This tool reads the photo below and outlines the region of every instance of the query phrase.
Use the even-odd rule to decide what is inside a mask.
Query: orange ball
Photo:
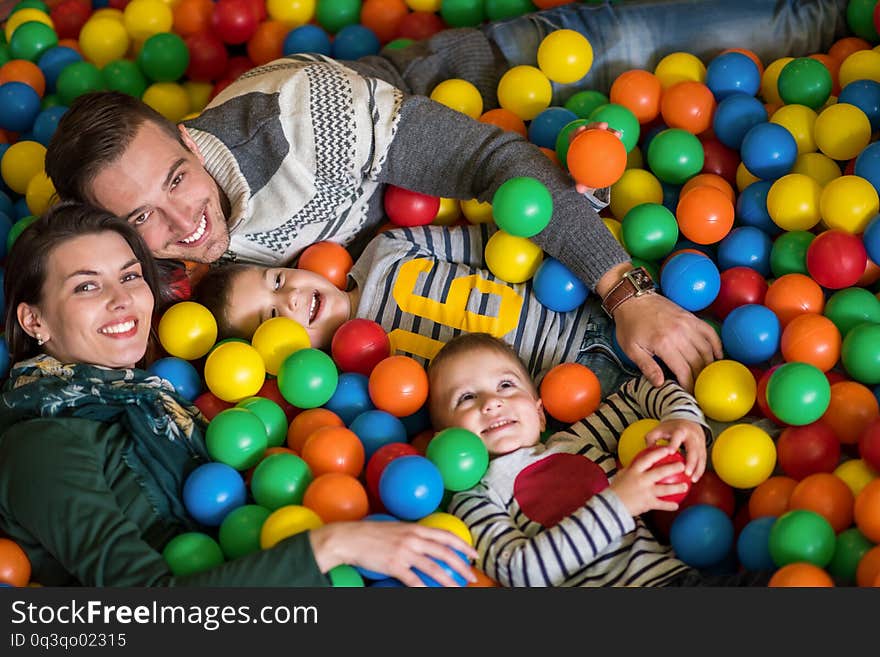
[[[620,74],[612,84],[609,97],[611,103],[622,105],[631,111],[642,125],[655,119],[660,112],[660,102],[662,91],[662,86],[657,76],[647,70],[633,69]]]
[[[745,55],[749,57],[755,63],[758,68],[760,76],[763,77],[764,69],[763,64],[757,54],[752,51],[748,49],[742,48],[729,48],[724,50],[719,54],[724,54],[730,52],[737,52]]]
[[[15,542],[7,538],[0,538],[0,581],[15,587],[25,587],[29,583],[31,575],[31,564],[24,550]]]
[[[539,150],[555,164],[561,167],[561,163],[556,152],[550,148],[544,147],[539,147]]]
[[[306,248],[300,256],[297,267],[320,275],[327,279],[338,288],[344,291],[347,287],[347,276],[353,265],[353,260],[350,254],[342,245],[327,241],[322,241],[313,244]]]
[[[831,393],[829,406],[821,420],[829,426],[842,444],[856,445],[865,429],[872,421],[880,416],[880,406],[871,389],[860,383],[853,381],[840,381],[831,385]]]
[[[880,543],[880,477],[866,484],[855,499],[854,513],[855,523],[857,527],[866,538],[875,543]]]
[[[173,31],[184,38],[188,36],[204,32],[209,30],[214,7],[214,3],[210,0],[179,0],[173,8]]]
[[[877,579],[880,578],[880,544],[873,547],[864,554],[858,564],[856,572],[856,584],[860,587],[878,586]]]
[[[369,504],[365,487],[354,477],[347,474],[335,472],[329,472],[316,477],[308,486],[305,492],[302,503],[306,507],[316,512],[325,524],[338,521],[353,521],[360,520],[369,513]]]
[[[586,366],[576,363],[562,363],[552,368],[545,376],[540,385],[540,396],[544,407],[551,416],[564,423],[571,424],[593,413],[598,407],[601,400],[601,390],[599,381],[595,374]]]
[[[785,565],[775,572],[768,583],[768,587],[834,587],[833,578],[823,569],[808,562],[796,562]]]
[[[258,66],[282,57],[284,41],[291,28],[284,23],[274,20],[267,20],[259,23],[254,33],[248,41],[246,48],[249,58]]]
[[[822,288],[811,277],[798,273],[792,273],[781,276],[769,285],[763,304],[775,313],[783,330],[796,316],[806,313],[820,314],[824,311],[825,300]]]
[[[839,361],[842,341],[839,331],[834,323],[824,315],[812,313],[806,313],[797,316],[790,321],[782,331],[780,347],[783,358],[788,362],[798,361],[811,364],[823,371],[829,371]]]
[[[610,186],[619,180],[626,168],[627,158],[626,148],[621,140],[609,130],[589,129],[581,132],[571,141],[566,157],[568,169],[575,181],[594,189],[598,189]]]
[[[476,579],[476,581],[468,583],[466,587],[483,588],[488,588],[499,587],[498,583],[476,567],[472,567],[471,569]]]
[[[494,125],[504,130],[515,132],[527,139],[527,129],[524,121],[520,117],[510,110],[503,108],[496,108],[483,113],[478,120],[481,122]]]
[[[344,423],[341,418],[332,411],[322,408],[315,408],[302,411],[290,423],[287,434],[287,445],[298,454],[302,453],[303,448],[310,435],[322,427],[345,427]]]
[[[699,244],[713,244],[722,240],[730,231],[733,226],[734,218],[734,205],[724,192],[713,186],[703,185],[694,188],[680,198],[676,211],[676,216],[681,233],[688,239]]]
[[[418,411],[426,402],[428,395],[428,379],[424,368],[415,360],[406,356],[399,355],[385,358],[375,366],[369,377],[368,388],[369,396],[376,407],[398,417],[405,417]]]
[[[21,59],[14,59],[7,62],[0,67],[0,84],[15,81],[21,82],[26,84],[36,91],[40,98],[44,97],[46,83],[45,82],[45,77],[41,69],[37,65],[30,61]]]
[[[301,453],[301,457],[309,466],[314,477],[331,472],[347,474],[353,477],[359,476],[364,467],[365,457],[364,447],[357,435],[352,431],[344,427],[327,426],[318,429],[311,434],[306,441]]]
[[[667,126],[671,128],[680,128],[696,135],[704,132],[711,127],[716,105],[714,95],[707,85],[693,80],[686,80],[675,84],[667,88],[663,93],[660,106],[663,119]]]
[[[853,519],[854,496],[850,488],[842,479],[831,473],[814,473],[801,480],[792,492],[789,503],[789,509],[804,509],[812,511],[824,517],[834,529],[836,534],[851,526]]]
[[[841,62],[829,55],[817,53],[809,55],[810,58],[820,62],[828,69],[832,79],[832,83],[831,96],[838,96],[841,90],[839,82],[839,71]]]
[[[852,54],[861,50],[869,50],[873,47],[868,41],[859,37],[854,36],[841,38],[831,45],[827,54],[839,63],[841,63]]]
[[[408,13],[409,9],[404,0],[365,0],[361,8],[360,21],[362,25],[372,30],[383,44],[393,40],[398,34],[401,22]]]
[[[880,279],[880,267],[869,258],[868,257],[866,264],[865,272],[863,274],[855,284],[858,287],[870,287]]]
[[[789,504],[791,496],[798,483],[795,479],[785,476],[773,476],[758,485],[752,492],[748,503],[749,515],[751,519],[767,516],[779,517],[789,510]]]
[[[730,183],[718,174],[710,173],[700,173],[689,179],[682,187],[679,193],[680,198],[696,187],[704,185],[714,187],[725,193],[733,204],[736,200],[736,195]]]

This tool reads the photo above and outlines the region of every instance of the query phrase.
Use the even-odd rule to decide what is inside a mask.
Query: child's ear
[[[540,428],[542,432],[546,430],[546,415],[543,406],[542,400],[539,397],[536,401],[536,408],[539,414],[540,418]]]

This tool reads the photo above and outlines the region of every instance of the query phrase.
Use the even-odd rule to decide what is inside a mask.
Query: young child
[[[541,401],[522,362],[506,343],[484,334],[468,334],[450,341],[429,365],[429,408],[435,429],[462,426],[481,437],[492,458],[485,476],[474,488],[455,494],[447,510],[467,523],[480,555],[476,565],[503,586],[678,586],[767,584],[767,573],[706,577],[676,558],[671,547],[660,544],[639,516],[646,511],[678,509],[676,504],[660,498],[687,491],[687,484],[664,484],[659,481],[686,468],[682,463],[656,465],[658,461],[683,445],[689,457],[686,472],[696,481],[705,469],[708,427],[695,400],[672,381],[656,389],[643,378],[630,380],[590,416],[541,443],[545,419]],[[618,471],[615,459],[618,437],[629,424],[647,416],[661,421],[646,437],[649,445],[663,438],[670,441]]]

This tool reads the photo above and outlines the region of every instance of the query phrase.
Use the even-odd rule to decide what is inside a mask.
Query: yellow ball
[[[644,158],[641,150],[637,145],[632,150],[628,152],[627,156],[626,169],[644,169]]]
[[[84,58],[100,68],[113,61],[124,58],[129,48],[130,41],[129,36],[123,24],[117,20],[109,17],[92,17],[84,24],[79,33],[78,42]]]
[[[841,170],[837,163],[826,155],[816,152],[812,153],[805,153],[798,156],[792,168],[791,173],[798,173],[807,175],[817,181],[822,188],[832,180],[841,176]]]
[[[760,179],[748,170],[743,162],[740,162],[737,168],[736,175],[736,183],[738,191],[742,192],[747,187],[755,182],[758,182]]]
[[[468,222],[472,224],[489,223],[494,221],[492,206],[490,202],[481,202],[475,199],[465,200],[460,203],[461,210]]]
[[[449,531],[473,547],[473,539],[467,525],[461,520],[455,516],[444,512],[435,512],[418,520],[418,524],[425,526]]]
[[[11,190],[19,194],[26,194],[28,185],[33,177],[45,170],[44,164],[46,151],[46,147],[36,141],[24,140],[13,143],[2,156],[0,163],[0,174]]]
[[[798,149],[798,154],[802,154],[816,151],[817,147],[814,136],[814,125],[818,114],[812,109],[806,106],[797,104],[783,105],[770,117],[770,121],[786,128],[795,139]]]
[[[143,94],[142,99],[145,103],[174,123],[178,122],[191,111],[187,92],[180,84],[171,82],[157,82],[149,86]]]
[[[654,174],[644,169],[626,169],[620,179],[611,186],[611,195],[610,208],[612,213],[617,220],[622,221],[625,216],[633,207],[645,203],[653,203],[660,204],[663,200],[663,192],[661,184]]]
[[[622,244],[621,237],[622,226],[621,222],[615,219],[607,217],[603,217],[603,221],[605,225],[617,241]]]
[[[537,53],[537,62],[541,71],[552,81],[565,84],[574,82],[584,77],[589,71],[593,62],[593,50],[589,41],[577,31],[566,29],[557,29],[546,36],[540,43]]]
[[[89,18],[91,20],[98,18],[110,18],[120,23],[122,23],[124,19],[123,11],[122,10],[109,7],[104,7],[93,12]]]
[[[253,346],[242,342],[231,341],[219,344],[207,357],[204,369],[204,377],[206,385],[213,394],[224,401],[237,402],[244,398],[256,395],[265,381],[266,372],[262,357]]]
[[[195,360],[207,354],[217,339],[218,329],[216,320],[210,311],[204,306],[198,303],[190,301],[183,301],[173,305],[164,312],[158,324],[158,333],[160,342],[165,350],[171,355],[186,360]]]
[[[56,192],[54,185],[48,175],[42,170],[32,177],[27,186],[25,198],[26,203],[31,215],[40,216],[54,203]]]
[[[188,96],[190,112],[197,116],[206,106],[210,99],[211,94],[213,90],[213,84],[205,82],[186,81],[182,84]]]
[[[767,211],[775,224],[787,231],[810,230],[821,220],[820,207],[821,187],[817,181],[807,175],[798,173],[792,173],[781,177],[772,183],[767,195],[766,203]]]
[[[757,385],[754,377],[745,365],[733,360],[718,360],[705,367],[696,378],[694,396],[706,416],[722,422],[736,421],[746,415],[755,403]]]
[[[263,522],[260,533],[260,548],[265,549],[271,548],[284,539],[302,532],[322,527],[323,522],[318,514],[309,508],[299,505],[285,505],[272,512]]]
[[[646,418],[638,420],[630,425],[622,432],[618,441],[618,459],[624,468],[629,466],[636,456],[648,446],[644,436],[660,424],[659,420],[651,418]]]
[[[156,34],[171,31],[173,23],[173,14],[171,8],[160,0],[132,0],[125,7],[123,11],[123,23],[130,37],[135,40],[143,41]]]
[[[441,198],[439,208],[436,216],[432,221],[432,225],[448,226],[456,222],[462,215],[461,204],[457,199],[451,198]]]
[[[726,429],[718,436],[711,449],[711,459],[714,471],[726,483],[734,488],[745,489],[756,487],[770,477],[776,464],[776,447],[771,437],[763,430],[755,426],[747,424],[737,424]]]
[[[880,82],[880,53],[873,50],[860,50],[851,54],[841,63],[838,76],[841,89],[853,81],[862,79]]]
[[[23,8],[9,16],[5,26],[4,31],[7,44],[10,40],[15,30],[21,25],[27,22],[39,22],[50,27],[54,30],[54,24],[50,16],[46,13],[35,8]]]
[[[552,86],[546,75],[538,68],[525,65],[520,65],[512,68],[504,74],[498,84],[497,93],[500,106],[512,112],[524,120],[531,120],[550,105],[552,94]]]
[[[271,19],[282,23],[292,28],[298,27],[311,21],[315,14],[316,6],[316,0],[266,0],[266,11]]]
[[[847,160],[857,157],[870,141],[871,135],[871,128],[869,119],[861,109],[848,103],[837,103],[822,110],[816,120],[814,130],[816,144],[821,152],[835,160]]]
[[[826,185],[821,192],[820,205],[820,210],[823,221],[830,229],[839,229],[854,235],[863,232],[868,223],[880,210],[880,199],[876,190],[871,183],[861,177],[853,175],[846,175],[837,178]]]
[[[499,230],[489,238],[485,248],[485,253],[487,266],[494,276],[508,283],[521,283],[532,278],[543,259],[543,250],[527,238],[514,236],[502,230]]]
[[[676,52],[663,57],[654,69],[654,73],[660,81],[663,89],[667,88],[679,82],[688,81],[704,82],[706,77],[706,67],[700,59],[692,54],[684,52]]]
[[[280,316],[267,319],[257,328],[252,337],[251,343],[263,360],[266,370],[269,374],[276,375],[285,359],[291,354],[298,350],[311,347],[310,339],[304,327],[298,322],[292,319]]]
[[[482,115],[483,107],[483,99],[480,93],[472,83],[462,79],[448,79],[437,85],[430,94],[431,99],[477,120]]]
[[[442,0],[405,0],[408,7],[413,11],[431,12],[435,13],[440,11],[442,4]]]
[[[838,477],[846,483],[852,492],[854,496],[858,495],[866,485],[875,479],[880,475],[875,471],[862,459],[850,459],[842,463],[834,470],[833,474]]]
[[[766,103],[780,105],[784,104],[778,90],[778,78],[783,68],[795,58],[792,57],[784,57],[771,62],[765,69],[761,81],[761,95]]]

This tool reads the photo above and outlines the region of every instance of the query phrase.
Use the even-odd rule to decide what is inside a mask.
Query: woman
[[[431,557],[440,559],[471,581],[474,576],[453,549],[475,558],[473,549],[451,533],[408,523],[339,522],[290,537],[273,547],[226,563],[210,571],[175,578],[160,553],[167,542],[182,531],[199,530],[181,503],[181,488],[190,470],[208,459],[203,440],[204,416],[174,392],[169,383],[136,368],[146,350],[157,287],[154,263],[136,231],[121,219],[87,206],[68,204],[55,207],[20,235],[9,256],[5,286],[7,303],[6,330],[13,366],[0,398],[0,527],[25,550],[31,561],[34,580],[44,585],[80,584],[94,586],[326,586],[328,570],[345,563],[388,574],[409,585],[422,585],[412,568],[417,568],[444,585],[455,583]]]

